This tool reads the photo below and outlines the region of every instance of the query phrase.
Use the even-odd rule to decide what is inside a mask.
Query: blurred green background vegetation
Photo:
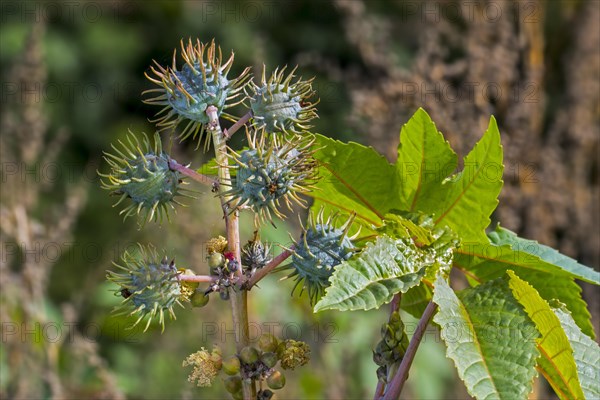
[[[133,219],[123,222],[111,206],[113,201],[100,187],[95,170],[106,170],[100,155],[128,131],[153,133],[150,119],[157,110],[141,102],[141,92],[152,86],[143,76],[153,61],[168,65],[181,38],[215,39],[225,53],[235,50],[234,74],[249,65],[257,75],[265,63],[269,71],[278,66],[299,64],[299,75],[316,78],[314,85],[321,99],[313,131],[340,139],[370,144],[393,160],[400,127],[419,106],[425,107],[462,155],[483,131],[482,124],[493,113],[499,120],[507,157],[507,184],[497,216],[507,227],[557,248],[598,269],[598,89],[598,33],[588,21],[598,15],[598,2],[572,1],[537,2],[369,1],[140,1],[2,1],[0,33],[2,169],[1,247],[2,323],[0,390],[1,398],[224,398],[221,384],[199,390],[185,380],[189,371],[181,367],[183,359],[203,346],[221,345],[226,355],[234,350],[229,305],[214,296],[207,308],[177,310],[177,321],[168,321],[164,335],[155,325],[146,333],[124,330],[130,321],[109,315],[120,299],[103,277],[114,259],[135,242],[153,243],[175,257],[178,265],[207,273],[203,243],[212,236],[224,233],[218,202],[207,189],[199,187],[199,199],[180,209],[170,225],[149,224],[139,232]],[[388,311],[313,314],[306,297],[289,297],[293,282],[278,280],[281,275],[266,278],[250,297],[251,333],[258,334],[270,329],[283,336],[307,341],[313,349],[310,366],[287,372],[287,384],[277,398],[371,398],[376,384],[375,367],[370,358]],[[433,328],[419,350],[404,398],[467,398]],[[264,240],[286,244],[300,232],[296,217],[263,232]],[[207,158],[190,143],[173,144],[175,159],[200,167]],[[447,90],[463,90],[470,83],[496,83],[501,91],[495,95],[475,90],[474,96],[450,97]],[[252,236],[251,218],[246,218],[242,228],[242,241]],[[585,299],[596,304],[597,296],[584,287]],[[544,154],[552,154],[551,168],[544,167]],[[562,183],[568,182],[571,196],[564,197]],[[547,389],[541,382],[536,393],[543,398]],[[595,305],[591,308],[597,325],[598,310]],[[530,171],[537,180],[526,181]]]

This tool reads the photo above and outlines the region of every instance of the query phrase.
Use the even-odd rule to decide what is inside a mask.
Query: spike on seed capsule
[[[205,151],[210,145],[209,135],[204,135],[209,119],[205,111],[210,106],[217,107],[218,115],[235,122],[234,117],[224,110],[243,102],[246,97],[243,90],[250,80],[249,68],[247,68],[236,78],[228,78],[228,74],[234,60],[234,53],[225,62],[220,47],[216,46],[214,40],[209,44],[205,44],[198,41],[194,44],[190,38],[187,43],[181,42],[181,56],[185,62],[179,70],[176,64],[176,49],[173,55],[173,66],[163,67],[155,61],[155,65],[150,68],[152,76],[145,74],[149,80],[160,87],[143,92],[154,96],[143,101],[148,104],[157,105],[162,107],[152,122],[156,122],[160,129],[174,129],[183,121],[188,121],[178,138],[182,141],[190,137],[199,138],[198,147],[205,136]]]

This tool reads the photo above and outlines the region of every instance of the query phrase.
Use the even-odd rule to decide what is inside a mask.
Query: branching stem
[[[212,187],[218,181],[213,178],[199,173],[183,165],[176,162],[175,160],[171,159],[169,162],[169,168],[172,170],[177,171],[186,176],[202,184],[207,185]]]
[[[275,268],[288,258],[293,254],[293,248],[286,250],[277,256],[270,262],[262,268],[256,271],[256,272],[248,282],[245,286],[249,289],[268,274]]]
[[[180,281],[193,282],[212,282],[218,279],[214,276],[202,275],[179,275],[178,278]]]
[[[248,112],[232,125],[229,129],[224,129],[223,134],[227,140],[228,139],[231,138],[232,135],[243,126],[252,118],[252,111],[248,111]]]

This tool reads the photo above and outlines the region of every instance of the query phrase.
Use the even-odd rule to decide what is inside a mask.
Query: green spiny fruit
[[[181,285],[178,277],[179,273],[175,267],[174,262],[168,263],[166,257],[160,260],[156,251],[152,246],[144,247],[139,244],[139,254],[134,255],[127,251],[122,256],[123,265],[115,263],[113,264],[124,272],[108,271],[107,278],[121,287],[118,291],[124,298],[120,306],[115,309],[122,315],[139,315],[132,328],[138,325],[144,318],[148,317],[144,332],[148,329],[152,320],[158,316],[159,322],[164,332],[164,313],[168,312],[172,319],[176,318],[172,307],[176,304],[181,305],[180,299],[181,295]]]
[[[351,216],[343,225],[337,224],[337,214],[333,214],[325,221],[323,215],[323,208],[314,219],[313,214],[309,214],[308,226],[303,231],[300,241],[295,243],[291,266],[292,271],[287,277],[295,277],[296,282],[292,294],[298,285],[302,284],[302,291],[307,288],[311,304],[314,304],[322,295],[325,288],[329,286],[329,279],[337,265],[351,257],[356,251],[353,241],[358,233],[352,237],[348,237],[348,232],[355,216]]]
[[[171,169],[170,164],[171,158],[163,151],[159,134],[155,132],[153,148],[150,144],[148,137],[144,134],[142,144],[131,132],[127,138],[128,145],[121,142],[122,150],[112,145],[115,154],[105,153],[104,158],[111,167],[110,174],[98,174],[107,180],[102,180],[102,187],[111,191],[111,194],[119,195],[120,199],[113,206],[117,206],[126,199],[130,199],[131,203],[120,212],[126,218],[137,213],[142,219],[142,224],[149,220],[162,221],[164,215],[169,219],[168,206],[174,209],[173,203],[182,205],[174,198],[178,195],[190,197],[181,186],[182,182],[180,173]]]
[[[205,112],[208,106],[215,106],[218,110],[218,114],[234,122],[235,118],[223,111],[228,108],[236,105],[243,101],[245,97],[242,91],[250,77],[248,67],[236,78],[230,80],[227,76],[234,60],[233,52],[225,63],[220,47],[216,46],[214,40],[209,44],[204,44],[197,40],[195,45],[190,38],[186,46],[181,40],[181,55],[185,62],[182,68],[178,71],[176,63],[176,49],[173,55],[172,66],[165,68],[156,62],[150,69],[156,77],[145,76],[152,82],[161,87],[157,89],[153,89],[143,92],[159,94],[155,97],[145,100],[149,104],[164,106],[156,115],[155,123],[163,129],[174,129],[183,120],[189,120],[179,137],[184,140],[191,136],[195,139],[198,135],[201,140],[204,135],[205,127],[209,120]],[[205,149],[210,142],[206,136]]]
[[[304,193],[310,191],[316,178],[315,162],[312,156],[314,152],[310,149],[315,140],[307,136],[281,137],[267,134],[263,131],[248,135],[249,148],[240,153],[230,152],[235,164],[231,167],[236,169],[236,175],[228,185],[230,189],[224,192],[223,196],[230,197],[229,203],[232,210],[244,207],[250,208],[255,214],[255,226],[265,221],[271,221],[274,215],[280,218],[286,218],[279,209],[283,201],[291,211],[292,204],[291,200],[302,206],[306,206],[305,201],[298,197],[298,193]]]
[[[285,78],[284,73],[286,68],[276,69],[270,77],[266,80],[266,69],[264,65],[260,86],[252,84],[252,92],[249,96],[255,127],[264,128],[267,132],[286,131],[296,132],[308,130],[310,127],[307,122],[317,117],[315,105],[307,100],[316,93],[312,90],[312,79],[305,81],[300,78],[292,84],[296,67]]]

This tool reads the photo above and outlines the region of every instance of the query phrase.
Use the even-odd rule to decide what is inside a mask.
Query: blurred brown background
[[[178,263],[206,272],[202,242],[222,231],[217,202],[201,187],[200,199],[178,213],[171,226],[149,225],[140,232],[132,220],[122,223],[107,194],[100,190],[95,171],[104,168],[100,153],[128,130],[153,132],[147,120],[156,110],[140,103],[140,93],[151,86],[143,77],[153,58],[165,65],[181,38],[217,39],[224,51],[236,50],[235,70],[297,64],[303,76],[316,76],[315,87],[321,98],[315,132],[371,145],[394,161],[400,128],[419,106],[426,109],[461,157],[465,155],[484,131],[491,113],[497,118],[505,151],[505,182],[495,220],[525,237],[538,240],[598,270],[600,263],[599,162],[600,106],[600,1],[298,1],[67,1],[0,1],[1,134],[0,274],[2,339],[0,343],[0,398],[221,398],[221,387],[199,390],[186,382],[187,371],[179,367],[186,355],[212,343],[231,344],[228,306],[214,298],[205,310],[179,310],[177,322],[169,322],[163,336],[156,328],[145,334],[123,330],[127,321],[108,315],[118,300],[104,280],[105,271],[132,242],[151,242],[177,256]],[[281,334],[309,341],[314,350],[310,368],[292,372],[279,398],[369,398],[377,382],[371,356],[385,312],[313,315],[305,299],[290,298],[291,283],[270,278],[252,298],[250,311],[257,331],[269,323]],[[420,348],[405,398],[462,398],[466,395],[433,332]],[[173,146],[174,158],[199,166],[206,159],[188,144]],[[600,314],[597,289],[582,286],[597,328]],[[268,240],[287,244],[287,227],[267,231]],[[539,382],[535,398],[548,398],[546,383]],[[248,238],[253,228],[247,223],[242,238]],[[288,227],[297,236],[297,225]]]

